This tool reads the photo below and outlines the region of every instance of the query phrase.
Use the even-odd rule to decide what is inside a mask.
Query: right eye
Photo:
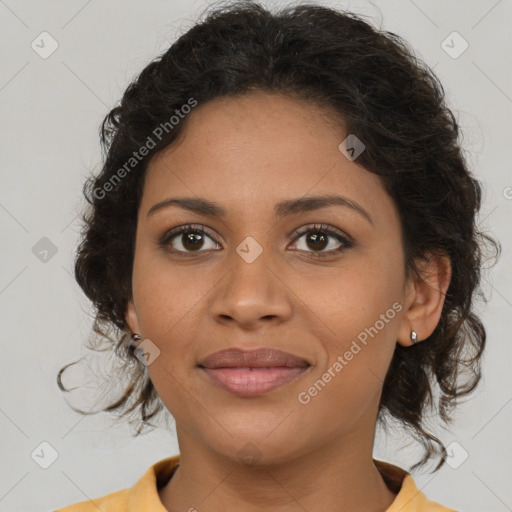
[[[189,224],[175,228],[165,234],[160,241],[160,245],[174,253],[178,253],[183,255],[200,252],[205,252],[204,249],[205,239],[208,238],[214,243],[214,247],[206,248],[205,250],[215,250],[219,244],[216,241],[207,231],[204,226],[198,225],[193,225]]]

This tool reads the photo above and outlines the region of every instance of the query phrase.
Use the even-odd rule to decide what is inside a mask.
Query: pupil
[[[183,244],[186,249],[195,249],[201,246],[202,242],[203,242],[202,238],[200,234],[192,233],[187,234],[189,235],[184,235],[185,239],[185,241]],[[186,245],[190,243],[191,244],[190,246]]]
[[[319,232],[313,232],[308,236],[307,241],[308,246],[313,249],[324,249],[327,244],[327,237],[323,234]],[[196,249],[201,247],[203,241],[201,235],[196,233],[190,233],[184,236],[185,240],[183,244],[185,248],[190,249]]]
[[[308,236],[308,246],[313,249],[322,249],[326,247],[327,243],[327,238],[325,235],[318,232],[313,232],[315,233],[311,233],[309,237]],[[309,242],[310,240],[314,241],[312,247]],[[315,246],[315,242],[317,245],[320,241],[320,248],[319,245]]]

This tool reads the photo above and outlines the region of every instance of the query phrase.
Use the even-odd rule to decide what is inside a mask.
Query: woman
[[[486,330],[472,308],[482,266],[481,246],[494,239],[478,231],[475,221],[481,198],[480,186],[467,167],[458,143],[458,124],[445,104],[442,84],[397,35],[377,31],[357,16],[314,5],[300,5],[274,14],[251,2],[215,9],[143,70],[102,124],[102,143],[107,157],[100,176],[89,179],[84,190],[91,205],[76,262],[76,280],[97,308],[96,332],[110,340],[118,356],[127,363],[120,378],[126,378],[126,393],[104,410],[140,411],[144,425],[166,407],[175,420],[180,454],[157,462],[129,489],[60,509],[65,512],[134,510],[169,511],[271,510],[429,512],[454,510],[428,500],[405,469],[372,458],[376,426],[397,419],[424,446],[425,454],[412,469],[439,458],[436,470],[444,463],[445,447],[421,422],[430,406],[447,423],[457,398],[470,393],[478,383]]]

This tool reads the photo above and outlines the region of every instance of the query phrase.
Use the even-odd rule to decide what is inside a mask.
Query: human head
[[[404,277],[422,276],[419,265],[434,256],[447,256],[451,263],[451,277],[439,321],[431,334],[413,347],[397,344],[384,382],[380,404],[381,419],[388,414],[409,426],[432,455],[436,439],[423,428],[420,418],[436,384],[442,392],[436,406],[442,419],[447,420],[455,399],[473,390],[479,379],[479,361],[485,342],[485,330],[471,307],[479,283],[481,256],[479,241],[484,238],[475,225],[475,216],[480,206],[481,188],[468,169],[458,142],[458,124],[444,102],[442,86],[428,68],[416,60],[404,42],[397,36],[375,30],[358,17],[321,7],[302,5],[274,15],[254,3],[241,3],[216,12],[182,36],[168,51],[148,65],[126,91],[120,104],[107,115],[102,127],[102,141],[106,156],[101,174],[89,180],[84,190],[91,204],[76,262],[76,279],[98,310],[96,328],[100,334],[109,325],[118,329],[113,340],[121,357],[131,361],[128,390],[112,409],[125,407],[127,413],[139,407],[146,421],[162,408],[146,368],[130,351],[126,311],[132,295],[132,278],[138,210],[143,196],[146,172],[152,161],[177,142],[193,118],[195,101],[199,108],[221,98],[236,99],[255,91],[278,93],[319,107],[332,124],[338,119],[346,134],[354,134],[366,147],[357,158],[357,164],[380,179],[399,214],[403,246]],[[465,384],[457,379],[468,360],[470,372]],[[139,148],[151,146],[146,157]],[[191,108],[188,114],[183,109],[184,104]],[[132,157],[134,166],[125,167]],[[180,118],[175,125],[172,116]]]

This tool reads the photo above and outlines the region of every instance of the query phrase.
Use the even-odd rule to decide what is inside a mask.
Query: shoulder
[[[156,512],[162,511],[166,512],[159,498],[158,489],[166,484],[179,464],[179,455],[175,455],[161,460],[150,466],[142,477],[132,487],[116,491],[101,497],[78,502],[55,510],[52,512],[98,512],[99,509],[102,512],[138,512],[145,510]]]
[[[419,490],[411,474],[399,467],[386,462],[374,459],[375,464],[389,488],[397,495],[391,506],[384,512],[457,512],[456,510],[444,506],[436,502],[429,500],[424,493]]]
[[[55,510],[54,512],[98,512],[99,509],[103,512],[123,512],[127,510],[128,500],[128,489],[124,489],[109,494],[102,497],[83,501],[61,508]]]
[[[425,494],[418,489],[411,475],[407,474],[404,479],[400,491],[392,505],[386,512],[457,512],[456,510],[442,505],[436,502],[429,500]]]

